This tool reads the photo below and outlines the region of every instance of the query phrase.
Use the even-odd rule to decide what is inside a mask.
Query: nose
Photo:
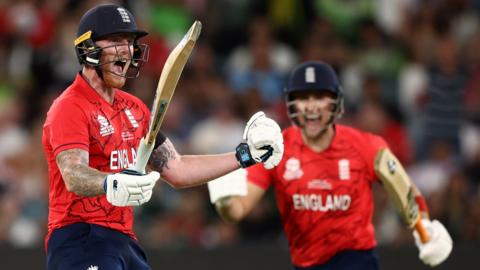
[[[315,96],[311,95],[310,95],[306,101],[306,108],[311,110],[315,108],[317,103],[318,103],[318,99]]]
[[[133,44],[128,42],[127,40],[122,40],[124,41],[118,42],[120,43],[116,45],[116,48],[119,54],[122,55],[127,55],[131,54],[132,51],[133,53]]]

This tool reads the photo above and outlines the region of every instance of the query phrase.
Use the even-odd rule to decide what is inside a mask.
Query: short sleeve
[[[252,183],[256,185],[265,190],[267,190],[271,184],[273,180],[273,178],[272,174],[273,170],[268,170],[264,168],[263,164],[259,163],[259,164],[254,165],[247,168],[247,176],[248,182]]]
[[[374,180],[378,180],[378,179],[375,172],[375,161],[377,154],[380,150],[384,148],[388,148],[388,146],[386,142],[382,137],[375,135],[371,134],[367,134],[366,136],[366,140],[367,144],[365,148],[365,152],[368,165],[368,167],[369,179]]]
[[[52,113],[49,120],[49,132],[50,136],[49,141],[52,148],[55,157],[60,152],[68,149],[79,148],[88,151],[89,149],[89,122],[80,106],[74,103],[64,102],[57,107]]]

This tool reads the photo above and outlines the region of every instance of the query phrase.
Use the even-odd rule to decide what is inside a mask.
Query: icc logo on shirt
[[[297,158],[291,157],[286,162],[284,175],[283,176],[285,180],[289,181],[301,178],[303,175],[303,171],[300,165],[300,161]]]
[[[100,135],[103,137],[114,133],[115,129],[114,128],[105,116],[99,114],[97,117],[97,121],[99,122],[100,126]]]

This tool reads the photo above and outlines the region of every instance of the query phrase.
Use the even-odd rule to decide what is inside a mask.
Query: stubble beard
[[[105,84],[107,87],[116,88],[121,88],[124,86],[126,82],[126,78],[120,74],[119,74],[113,70],[115,70],[112,64],[109,64],[107,68],[102,71],[103,73],[103,77]],[[128,69],[128,65],[124,67]],[[122,69],[122,75],[124,71]]]
[[[310,129],[306,127],[303,128],[303,133],[306,139],[310,141],[317,141],[321,139],[324,135],[328,129],[328,124],[326,127],[325,125],[320,128],[316,128],[313,130]]]
[[[125,84],[126,82],[126,78],[115,74],[109,73],[108,75],[104,76],[104,81],[106,86],[112,88],[122,88]]]

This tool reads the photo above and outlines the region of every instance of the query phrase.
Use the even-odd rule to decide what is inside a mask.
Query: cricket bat
[[[169,104],[173,95],[180,76],[189,57],[200,34],[202,26],[201,21],[195,21],[188,31],[176,47],[172,51],[169,55],[165,63],[160,76],[156,91],[155,98],[153,103],[149,123],[148,133],[140,141],[136,157],[136,164],[133,169],[138,172],[145,173],[145,169],[155,144],[155,139],[159,131]]]
[[[421,240],[424,244],[429,241],[429,236],[421,221],[421,217],[419,211],[419,209],[414,197],[411,181],[398,159],[393,155],[389,149],[384,148],[380,150],[376,157],[375,164],[375,171],[386,189],[389,196],[393,201],[400,214],[404,220],[410,227],[415,229],[419,234]]]

